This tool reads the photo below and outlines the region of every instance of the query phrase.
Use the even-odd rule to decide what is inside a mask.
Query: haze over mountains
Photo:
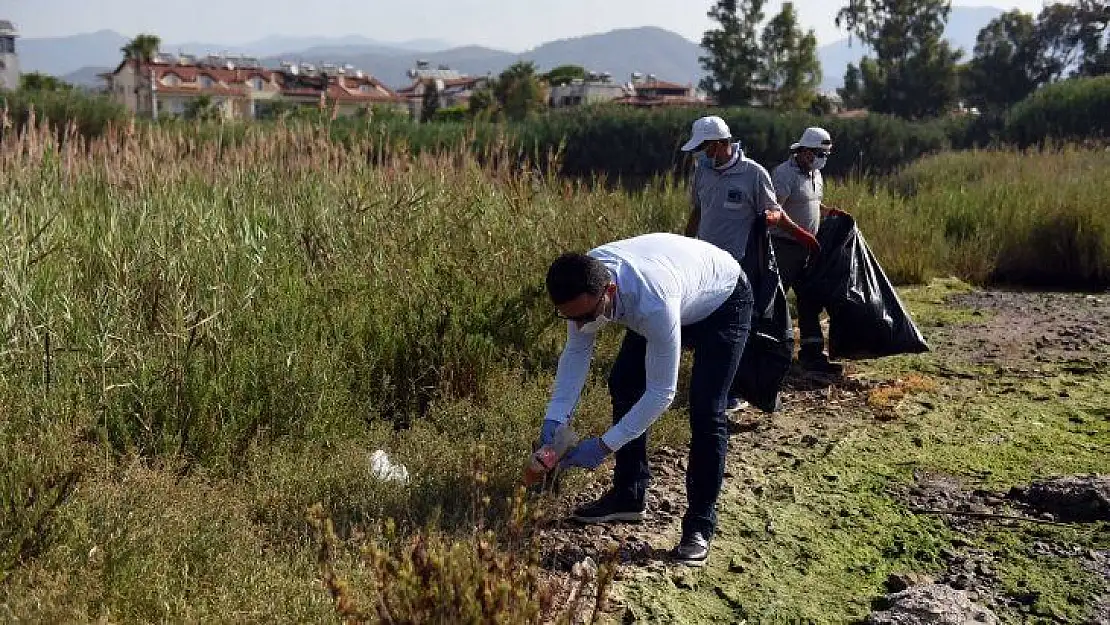
[[[525,52],[513,52],[477,46],[453,46],[451,42],[424,39],[399,42],[383,42],[355,35],[334,38],[273,36],[238,46],[203,42],[165,43],[162,47],[165,52],[248,54],[260,58],[267,66],[277,66],[280,61],[350,63],[374,75],[393,88],[409,85],[405,72],[420,58],[436,65],[443,64],[471,75],[495,74],[519,59],[534,61],[543,71],[564,63],[580,64],[594,71],[609,71],[617,81],[625,81],[633,71],[655,74],[658,78],[681,83],[697,83],[703,74],[697,58],[703,53],[699,44],[658,26],[623,29],[548,42]],[[111,70],[121,61],[120,49],[130,38],[107,29],[98,32],[55,38],[30,38],[18,40],[19,52],[24,70],[54,74],[79,85],[98,85],[97,73]],[[993,7],[953,7],[945,36],[970,57],[979,30],[1004,11]],[[818,47],[824,75],[822,89],[832,89],[841,85],[846,65],[863,57],[864,49],[857,41],[851,44],[847,38]]]

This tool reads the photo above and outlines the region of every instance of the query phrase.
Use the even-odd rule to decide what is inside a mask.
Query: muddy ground
[[[930,430],[914,420],[973,395],[988,403],[1020,397],[1032,405],[1059,406],[1094,381],[1095,395],[1088,393],[1071,421],[1089,429],[1086,451],[1106,458],[1102,478],[1082,477],[1062,503],[1051,496],[1051,485],[1006,484],[1005,470],[987,477],[970,471],[963,475],[932,471],[928,461],[903,462],[913,479],[888,481],[880,494],[907,519],[925,524],[923,534],[942,548],[920,560],[892,554],[889,577],[865,562],[851,578],[866,580],[848,602],[869,601],[844,612],[877,623],[1009,622],[1110,623],[1110,553],[1106,537],[1110,522],[1110,442],[1106,437],[1110,402],[1099,402],[1097,390],[1110,372],[1110,294],[1061,294],[939,289],[904,295],[933,351],[907,364],[897,358],[849,363],[844,378],[828,379],[792,372],[785,387],[783,411],[770,416],[750,409],[733,416],[728,468],[719,507],[722,519],[708,574],[669,563],[667,552],[678,540],[684,505],[685,448],[680,444],[656,448],[652,456],[653,480],[646,523],[583,527],[571,521],[557,521],[545,532],[545,564],[564,577],[582,560],[619,562],[603,619],[619,622],[842,622],[842,616],[788,604],[805,601],[771,588],[756,578],[799,567],[807,575],[828,556],[810,555],[816,562],[799,562],[799,553],[827,553],[820,549],[775,551],[784,532],[801,541],[822,541],[794,527],[776,533],[776,514],[752,512],[765,501],[805,506],[812,484],[802,485],[794,476],[823,467],[838,449],[898,426],[917,448],[929,449]],[[1060,606],[1040,597],[1037,572],[1022,572],[1016,561],[1035,569],[1043,556],[1066,568],[1077,563],[1080,573],[1061,573],[1065,587],[1071,574],[1083,576],[1073,595],[1064,589]],[[558,502],[561,513],[602,493],[608,484],[608,464],[593,485]],[[914,592],[929,602],[964,601],[971,611],[944,616]],[[829,493],[835,493],[844,474],[819,475]],[[849,525],[858,511],[847,505],[840,514]],[[1048,466],[1030,471],[1032,477],[1053,478]],[[739,586],[730,585],[729,575],[749,577]],[[873,590],[866,582],[880,577],[886,581]],[[1007,427],[986,435],[1006,438]],[[906,616],[915,610],[935,613],[930,616]],[[1058,588],[1061,580],[1053,578],[1047,587]],[[1024,575],[1034,581],[1023,591]]]

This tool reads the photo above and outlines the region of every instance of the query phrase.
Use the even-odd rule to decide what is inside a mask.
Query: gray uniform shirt
[[[774,210],[779,209],[770,175],[761,165],[745,157],[738,144],[733,144],[734,159],[719,170],[704,154],[696,161],[691,192],[693,207],[701,210],[697,237],[729,252],[738,262],[743,259],[752,225],[757,216],[769,209]]]
[[[819,170],[813,170],[807,173],[802,171],[792,157],[775,168],[772,176],[777,199],[781,202],[782,208],[796,224],[810,233],[816,235],[820,222],[820,208],[823,196],[823,179]],[[794,240],[792,236],[777,226],[770,228],[772,236]]]

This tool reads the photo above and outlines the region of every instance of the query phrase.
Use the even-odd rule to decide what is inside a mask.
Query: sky
[[[453,44],[474,44],[521,52],[547,41],[630,27],[654,25],[675,31],[696,42],[711,23],[705,15],[713,0],[425,0],[416,3],[393,0],[240,0],[181,4],[148,0],[0,0],[0,18],[13,21],[23,37],[53,37],[109,29],[130,37],[141,32],[154,32],[165,42],[201,41],[231,45],[247,43],[270,35],[323,36],[359,35],[387,43],[429,38],[445,40]],[[834,26],[834,15],[845,0],[794,0],[804,27],[813,28],[821,45],[847,36]],[[955,0],[954,5],[1015,8],[1037,13],[1045,0]],[[779,10],[782,0],[770,0],[765,11],[769,17]]]

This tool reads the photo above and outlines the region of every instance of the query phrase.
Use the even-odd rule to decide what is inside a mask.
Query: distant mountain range
[[[658,27],[640,27],[553,41],[520,53],[475,46],[452,47],[449,42],[428,39],[391,43],[354,36],[337,38],[272,36],[240,46],[194,42],[162,45],[165,52],[250,54],[269,66],[276,66],[282,61],[351,64],[371,73],[393,88],[409,85],[406,73],[419,58],[435,65],[445,65],[471,75],[495,74],[518,60],[534,61],[542,71],[566,63],[582,65],[593,71],[609,71],[618,82],[627,80],[632,72],[651,73],[663,79],[681,83],[697,83],[703,74],[698,61],[703,52],[698,44],[676,33]],[[24,71],[39,71],[59,76],[74,84],[95,85],[100,80],[95,76],[116,66],[121,58],[120,49],[129,39],[113,31],[103,31],[66,37],[20,39],[18,46]],[[980,29],[1004,11],[993,7],[953,7],[945,36],[969,57]],[[844,39],[819,47],[818,52],[823,71],[822,89],[840,87],[847,64],[858,62],[866,50],[860,43]]]

